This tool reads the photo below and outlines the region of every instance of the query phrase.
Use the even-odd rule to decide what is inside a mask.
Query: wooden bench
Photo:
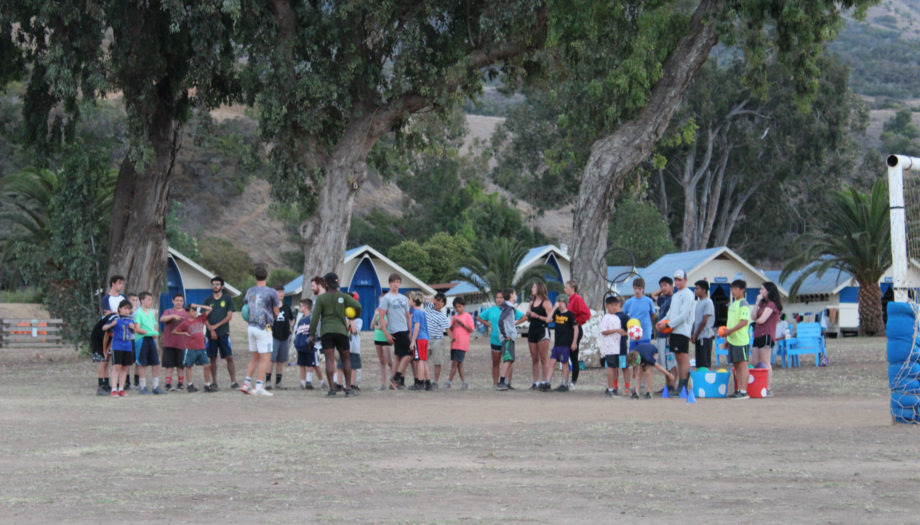
[[[63,320],[59,319],[36,319],[6,318],[0,320],[0,347],[7,348],[55,348],[63,346],[62,337]]]

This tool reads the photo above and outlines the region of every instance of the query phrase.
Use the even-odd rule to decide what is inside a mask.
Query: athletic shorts
[[[416,349],[414,355],[414,359],[421,361],[427,361],[429,356],[429,340],[423,339],[416,339]]]
[[[138,355],[137,363],[141,366],[156,366],[160,365],[160,361],[155,340],[151,337],[143,337],[141,340],[141,346]]]
[[[429,340],[428,357],[428,361],[434,365],[438,366],[442,366],[447,356],[448,340],[442,337],[443,338],[433,339]]]
[[[321,343],[323,351],[330,350],[350,350],[349,338],[346,334],[328,333],[321,336]]]
[[[763,348],[768,347],[772,348],[775,343],[773,338],[769,334],[761,336],[754,338],[752,347],[756,348]]]
[[[316,351],[312,348],[302,351],[297,349],[297,365],[304,367],[313,367],[317,366]]]
[[[459,363],[463,363],[465,359],[467,352],[463,350],[451,349],[450,354],[451,360]]]
[[[612,355],[606,355],[601,358],[605,368],[613,368],[617,369],[621,368],[620,363],[620,354],[614,354]],[[624,357],[623,361],[625,364],[625,356]]]
[[[394,355],[399,358],[413,355],[411,348],[411,342],[408,331],[402,331],[400,332],[391,333],[394,343]]]
[[[134,364],[134,352],[130,351],[122,351],[116,350],[112,352],[113,356],[113,364],[116,365],[126,366],[130,366]]]
[[[513,340],[509,339],[504,341],[501,346],[501,358],[502,362],[514,362],[516,357],[515,352],[515,344]]]
[[[538,343],[544,340],[549,340],[550,336],[549,327],[545,327],[541,330],[528,330],[528,343]]]
[[[385,347],[390,346],[390,343],[385,340],[385,339],[381,341],[375,339],[374,342],[375,345]]]
[[[739,363],[748,361],[750,354],[750,345],[739,346],[728,344],[728,359],[729,363]]]
[[[555,360],[559,363],[567,363],[570,361],[571,347],[569,346],[553,346],[551,353],[551,359]]]
[[[354,353],[350,353],[350,358],[349,360],[351,370],[358,370],[362,368],[361,355]],[[338,358],[337,365],[338,369],[344,369],[342,365],[342,360]]]
[[[502,350],[502,344],[497,345],[493,344],[490,343],[490,347],[493,352],[501,352]]]
[[[273,338],[273,344],[272,349],[271,362],[277,363],[279,362],[286,363],[289,359],[289,354],[290,344],[289,340],[279,340]]]
[[[184,354],[184,367],[189,368],[195,366],[202,365],[202,366],[210,364],[210,360],[207,355],[207,351],[203,349],[187,349]]]
[[[185,349],[183,349],[172,347],[164,347],[162,353],[162,366],[165,368],[175,368],[182,367],[183,365],[185,353]]]
[[[249,351],[261,354],[270,354],[272,351],[272,337],[271,332],[260,327],[249,325],[247,328],[248,333]]]
[[[670,334],[670,348],[673,353],[689,354],[689,350],[690,342],[689,337],[679,334]]]
[[[232,351],[229,338],[229,335],[221,335],[219,333],[216,339],[208,339],[207,346],[207,354],[210,359],[216,359],[219,353],[220,357],[225,359],[232,356]]]

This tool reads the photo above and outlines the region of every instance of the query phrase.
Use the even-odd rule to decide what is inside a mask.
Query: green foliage
[[[302,272],[296,271],[286,268],[276,268],[270,272],[266,284],[270,287],[283,286],[300,276]]]
[[[34,287],[26,287],[14,290],[0,290],[0,303],[37,303],[42,302],[42,295],[40,290]]]
[[[253,265],[253,261],[247,253],[238,249],[230,241],[213,237],[203,237],[198,242],[198,248],[201,254],[199,262],[202,266],[209,269],[224,278],[226,282],[243,291],[246,289],[242,287],[250,278]]]
[[[348,245],[353,246],[369,245],[386,254],[389,249],[399,243],[403,237],[400,232],[405,230],[403,218],[390,215],[380,209],[374,209],[366,216],[357,215],[353,216],[348,237]]]
[[[297,276],[302,272],[305,262],[305,258],[303,250],[290,250],[281,252],[281,258],[287,269],[297,270]]]
[[[889,154],[898,154],[916,156],[920,155],[920,143],[917,139],[920,133],[917,128],[912,122],[912,112],[908,109],[901,109],[894,114],[883,126],[883,131],[881,135],[882,147],[882,152]]]
[[[410,272],[423,282],[429,282],[431,278],[432,272],[428,253],[415,240],[406,240],[389,249],[387,256],[395,262]]]
[[[43,203],[44,209],[35,208],[35,217],[40,216],[41,235],[33,235],[29,241],[21,239],[14,243],[14,252],[26,283],[41,290],[44,304],[52,317],[60,317],[65,321],[63,338],[79,348],[88,345],[90,331],[98,316],[96,292],[102,287],[106,269],[103,264],[108,227],[109,200],[115,175],[109,167],[106,155],[77,146],[65,150],[65,161],[51,186],[49,198]],[[23,178],[33,177],[36,187],[42,187],[51,180],[43,170],[32,170],[23,174]]]
[[[611,218],[608,234],[608,246],[628,249],[635,257],[635,263],[637,267],[644,267],[665,254],[675,252],[676,248],[670,237],[668,224],[654,205],[627,197],[618,203]],[[607,264],[623,264],[622,260],[610,260]]]
[[[181,207],[180,203],[173,201],[170,213],[166,216],[166,235],[169,246],[186,256],[194,260],[200,259],[201,255],[198,246],[197,240],[183,231],[177,215]]]
[[[535,265],[518,274],[518,268],[529,250],[520,241],[509,238],[498,237],[487,241],[482,241],[462,264],[462,269],[455,274],[454,278],[468,281],[484,293],[494,292],[510,286],[521,293],[522,299],[529,297],[531,284],[535,281],[545,282],[550,290],[561,291],[562,287],[558,282],[546,280],[545,275],[555,275],[555,269],[544,264]]]
[[[920,98],[920,48],[915,39],[906,37],[899,32],[871,27],[866,24],[851,23],[844,28],[833,42],[829,44],[829,49],[838,54],[852,69],[850,85],[855,92],[863,95],[901,99]]]
[[[472,250],[471,244],[466,238],[459,235],[451,235],[445,232],[439,232],[431,236],[421,247],[428,256],[432,282],[445,282],[450,280],[451,276],[455,274],[461,261],[468,257]]]

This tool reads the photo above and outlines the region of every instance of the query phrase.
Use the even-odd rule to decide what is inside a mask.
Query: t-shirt
[[[616,313],[616,314],[620,321],[621,326],[625,330],[629,321],[629,316],[625,312],[621,311]],[[625,356],[628,352],[628,337],[621,336],[620,341],[620,354]],[[645,337],[644,332],[643,334],[643,340]]]
[[[704,316],[708,315],[707,323],[699,334],[698,339],[709,339],[714,337],[715,310],[713,301],[708,297],[697,300],[695,309],[694,320],[694,325],[693,329],[695,333],[703,319]]]
[[[655,304],[650,297],[644,295],[636,299],[634,296],[626,300],[623,310],[629,317],[640,321],[643,335],[643,339],[651,339],[652,333],[652,327],[651,316],[655,311]]]
[[[672,297],[671,295],[660,294],[657,299],[658,310],[658,314],[657,318],[660,320],[664,319],[667,315],[669,311]],[[662,337],[666,337],[667,335],[660,332],[657,333]]]
[[[311,318],[309,314],[301,317],[296,326],[294,332],[294,339],[293,343],[295,348],[298,352],[302,352],[313,351],[309,346],[309,330]]]
[[[354,323],[357,333],[349,333],[350,349],[350,353],[355,354],[360,354],[361,348],[361,331],[363,327],[363,320],[359,317],[358,317],[351,321]]]
[[[103,355],[105,350],[105,332],[102,327],[110,322],[119,316],[116,314],[109,314],[101,317],[92,328],[90,339],[90,349],[93,354]]]
[[[106,294],[101,297],[101,307],[103,312],[110,311],[117,314],[118,306],[121,301],[125,300],[125,296],[121,295],[114,296]]]
[[[387,323],[387,329],[390,334],[406,331],[409,331],[407,316],[409,311],[409,304],[408,299],[405,295],[398,293],[392,293],[388,292],[381,298],[378,308],[385,311]],[[472,326],[472,320],[469,325]]]
[[[281,303],[278,315],[272,325],[272,335],[274,339],[281,341],[285,341],[291,336],[291,322],[294,318],[294,314],[287,304]]]
[[[658,351],[657,347],[650,343],[640,343],[634,349],[640,354],[642,362],[652,365],[656,364],[656,355]]]
[[[206,324],[208,317],[207,313],[201,313],[195,317],[187,319],[179,324],[175,331],[185,332],[189,334],[186,338],[187,340],[187,348],[190,350],[202,350],[206,349],[205,336],[207,329]]]
[[[499,332],[499,321],[501,313],[501,307],[494,305],[480,313],[480,318],[490,323],[491,327],[490,334],[490,344],[497,346],[501,346],[501,336]],[[524,314],[515,308],[515,321],[519,320]]]
[[[574,340],[574,331],[577,324],[575,314],[569,310],[564,313],[557,310],[553,315],[553,319],[555,326],[555,341],[554,345],[569,348]]]
[[[183,335],[177,335],[173,333],[184,321],[188,320],[189,316],[187,312],[183,309],[170,308],[163,313],[161,317],[172,315],[179,315],[182,319],[173,319],[164,323],[163,338],[163,347],[183,349],[187,348],[187,337]]]
[[[769,335],[774,338],[776,333],[776,326],[779,320],[780,313],[776,304],[771,301],[761,304],[756,314],[759,319],[764,309],[769,308],[773,311],[764,323],[755,323],[754,328],[754,338],[761,337],[765,335]]]
[[[275,318],[274,307],[280,307],[280,302],[275,290],[266,286],[256,286],[248,289],[244,298],[244,304],[247,304],[249,309],[249,321],[247,325],[263,329],[272,325]]]
[[[471,329],[475,328],[474,327],[473,317],[467,312],[455,315],[452,320],[451,334],[454,339],[451,344],[451,349],[467,351],[469,348],[471,332],[464,328],[461,324]]]
[[[606,356],[619,355],[620,351],[620,341],[621,335],[617,333],[602,335],[601,347],[602,353]],[[620,319],[614,314],[606,313],[602,319],[600,327],[601,332],[616,329],[621,329]]]
[[[743,320],[750,322],[750,307],[745,299],[733,300],[729,308],[726,326],[733,329],[737,324]],[[744,327],[728,335],[726,339],[728,344],[735,346],[744,346],[750,343],[748,327]]]
[[[134,347],[133,343],[134,335],[131,325],[135,322],[131,317],[125,316],[118,316],[115,324],[111,329],[113,335],[112,344],[113,351],[133,351]]]
[[[211,307],[208,317],[208,323],[212,325],[217,324],[227,317],[230,313],[235,311],[233,300],[225,293],[222,293],[221,298],[215,299],[213,295],[205,299],[204,305]],[[218,336],[225,336],[229,335],[229,322],[217,327],[216,332]]]
[[[138,324],[139,328],[147,332],[141,336],[151,338],[158,336],[159,332],[156,328],[156,312],[153,310],[146,311],[142,308],[138,308],[134,314],[134,321]]]
[[[416,323],[419,325],[418,333],[415,339],[426,340],[430,340],[425,312],[420,309],[416,308],[413,309],[411,314],[412,318],[412,328],[410,331],[410,336],[414,332]]]
[[[435,308],[433,303],[429,302],[425,302],[425,313],[428,326],[429,336],[433,339],[442,339],[449,327],[449,322],[446,315]]]
[[[352,296],[346,293],[334,291],[327,291],[316,298],[312,315],[310,331],[310,335],[338,334],[348,336],[345,311],[348,306],[355,309],[357,316],[361,316],[362,310],[360,303]]]

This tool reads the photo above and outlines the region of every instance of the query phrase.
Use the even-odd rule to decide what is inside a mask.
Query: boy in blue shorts
[[[557,392],[569,392],[569,376],[570,370],[569,365],[571,352],[577,348],[577,343],[579,327],[576,321],[575,314],[568,310],[568,296],[560,293],[557,297],[553,319],[555,327],[555,343],[553,348],[544,373],[546,380],[545,386],[541,391],[549,391],[556,364],[561,362],[563,381],[556,389]]]
[[[144,333],[131,316],[131,302],[122,299],[117,308],[119,314],[103,327],[103,330],[112,332],[112,346],[115,382],[112,386],[111,397],[125,397],[125,384],[130,367],[134,362],[134,333]]]
[[[294,346],[297,353],[297,364],[300,369],[300,390],[313,390],[312,379],[312,374],[315,373],[320,380],[323,381],[323,375],[316,358],[317,354],[314,346],[310,344],[309,329],[312,318],[311,313],[313,305],[313,300],[305,298],[301,300],[301,305],[299,310],[301,317],[296,326],[294,332]]]

